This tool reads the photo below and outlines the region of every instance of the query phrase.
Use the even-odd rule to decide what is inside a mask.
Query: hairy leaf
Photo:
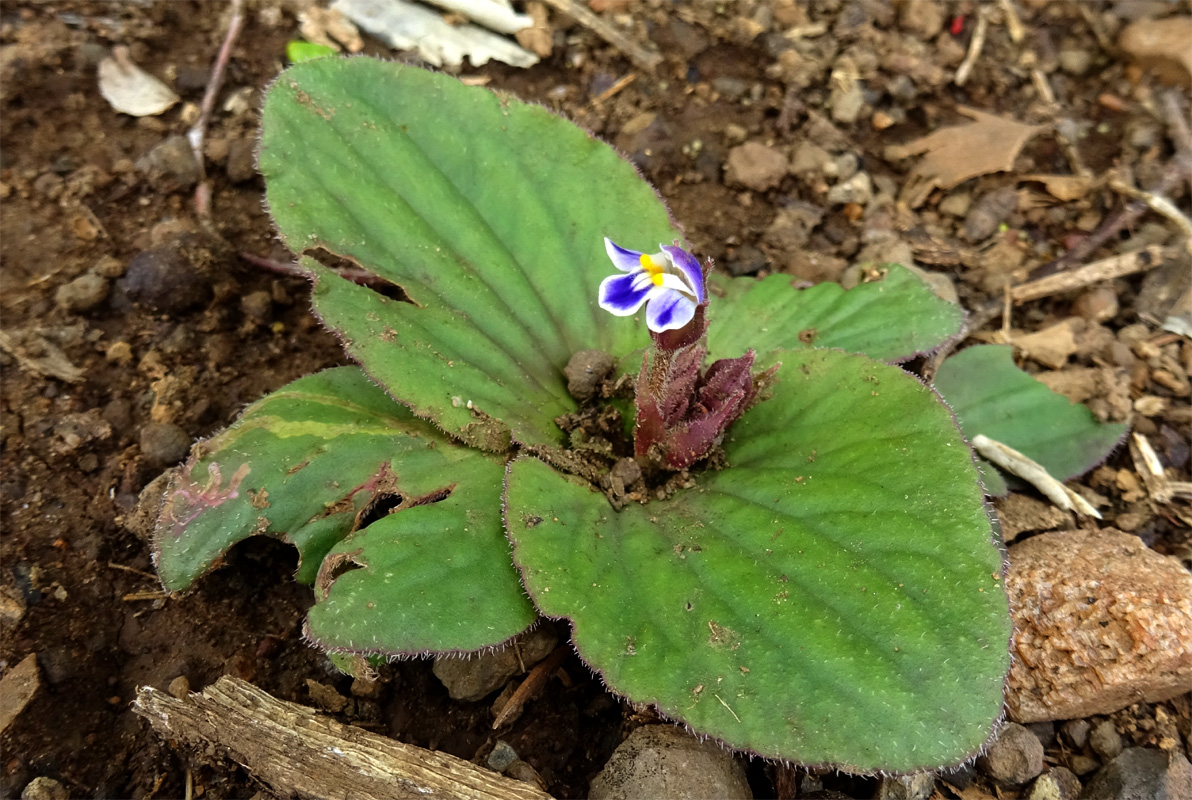
[[[352,260],[380,278],[399,285],[412,302],[398,302],[316,268],[315,308],[324,321],[343,336],[349,353],[396,398],[465,441],[487,449],[505,449],[511,436],[532,447],[559,444],[562,438],[553,418],[575,408],[561,371],[574,351],[591,347],[622,355],[645,343],[645,330],[599,310],[595,294],[601,280],[614,271],[604,253],[603,236],[614,235],[627,246],[649,249],[679,236],[657,194],[607,145],[545,109],[463,84],[450,77],[398,64],[364,59],[325,59],[297,65],[281,75],[266,99],[260,166],[266,178],[271,211],[285,241],[298,253],[320,248]]]
[[[1056,478],[1063,480],[1080,475],[1103,461],[1126,435],[1128,424],[1101,424],[1085,406],[1072,403],[1014,365],[1012,347],[999,345],[976,345],[968,348],[945,360],[936,374],[934,385],[952,408],[966,436],[984,435],[1018,450],[1043,466]],[[986,488],[991,495],[1003,495],[1008,491],[1002,478],[993,466],[982,464]]]
[[[503,533],[499,502],[503,461],[457,444],[389,398],[356,368],[337,368],[300,379],[250,406],[230,428],[197,445],[187,463],[172,475],[154,537],[158,571],[167,590],[185,589],[235,543],[253,535],[271,535],[294,543],[300,554],[299,579],[312,582],[323,565],[324,590],[335,575],[323,557],[356,526],[368,525],[336,553],[353,552],[364,542],[404,541],[406,536],[427,535],[436,515],[453,514],[464,521],[438,534],[433,544],[406,558],[406,569],[436,576],[440,597],[423,598],[424,604],[445,605],[463,585],[484,591],[488,602],[465,613],[451,630],[440,630],[437,613],[426,614],[421,630],[402,605],[378,597],[370,614],[390,616],[414,644],[401,649],[427,649],[427,640],[436,640],[438,649],[467,649],[496,644],[526,628],[536,616],[521,590]],[[364,551],[378,562],[389,556]]]
[[[543,614],[572,619],[577,650],[613,689],[740,749],[799,762],[836,765],[849,771],[912,770],[960,762],[983,745],[1000,713],[1010,625],[1000,563],[971,457],[948,412],[929,389],[899,369],[836,351],[809,349],[783,353],[773,395],[738,420],[724,445],[728,467],[696,476],[696,485],[665,500],[613,510],[604,497],[529,458],[514,460],[506,477],[506,522],[525,584]]]
[[[899,362],[936,348],[959,332],[964,313],[955,305],[937,297],[921,279],[903,267],[889,263],[881,280],[863,283],[848,291],[832,282],[797,290],[792,276],[777,274],[761,279],[717,279],[713,285],[724,292],[724,298],[715,300],[709,307],[709,347],[713,358],[732,357],[751,347],[762,354],[778,349],[795,349],[808,346],[842,349],[884,361]]]

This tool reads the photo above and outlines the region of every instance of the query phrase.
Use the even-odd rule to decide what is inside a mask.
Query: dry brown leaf
[[[1077,332],[1085,327],[1085,321],[1080,318],[1070,318],[1056,324],[1030,334],[1016,334],[1012,337],[1014,345],[1027,357],[1052,369],[1058,369],[1064,366],[1070,356],[1077,352],[1078,347],[1076,339]]]
[[[546,58],[551,54],[553,43],[553,31],[549,23],[548,12],[545,6],[541,2],[533,1],[526,4],[526,14],[533,20],[533,24],[529,27],[516,32],[515,37],[521,46],[533,52],[541,58]]]
[[[959,111],[976,121],[971,124],[946,127],[911,142],[886,148],[886,159],[901,159],[920,154],[925,156],[911,171],[903,188],[900,198],[916,209],[923,204],[934,188],[949,189],[973,177],[991,173],[1011,170],[1018,153],[1030,138],[1046,129],[1046,125],[1028,125],[962,106]]]
[[[1122,32],[1119,39],[1120,47],[1143,67],[1153,69],[1160,79],[1170,83],[1186,86],[1192,84],[1192,16],[1172,16],[1161,19],[1141,19],[1127,26]]]
[[[1030,174],[1022,176],[1017,180],[1041,183],[1052,197],[1065,202],[1076,200],[1085,196],[1097,184],[1097,179],[1091,176]]]

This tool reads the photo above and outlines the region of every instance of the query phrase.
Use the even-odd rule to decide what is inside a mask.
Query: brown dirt
[[[247,541],[187,595],[161,597],[146,544],[122,526],[141,489],[161,471],[142,441],[151,423],[176,425],[192,440],[226,426],[245,404],[302,375],[344,361],[341,351],[309,314],[304,281],[261,271],[228,254],[213,255],[192,305],[161,313],[133,302],[141,289],[115,281],[105,300],[76,313],[55,302],[57,289],[94,268],[119,273],[137,256],[195,227],[192,194],[185,178],[136,169],[135,163],[167,137],[186,133],[185,105],[198,104],[226,23],[222,3],[7,2],[0,6],[0,172],[3,330],[29,345],[38,335],[58,347],[84,377],[73,383],[40,375],[3,353],[2,498],[0,670],[36,652],[44,686],[5,734],[0,796],[16,796],[37,775],[60,779],[72,796],[181,797],[188,768],[205,797],[247,796],[262,789],[240,767],[208,755],[174,749],[128,710],[137,685],[165,687],[180,674],[196,690],[225,672],[244,677],[285,699],[309,703],[308,678],[348,691],[349,683],[301,641],[300,626],[311,592],[288,579],[295,566],[293,551],[274,541]],[[1066,204],[1033,200],[997,217],[983,256],[962,236],[965,214],[940,210],[940,201],[961,193],[977,200],[1015,182],[994,174],[933,195],[922,208],[828,204],[824,175],[784,175],[763,192],[726,184],[723,170],[730,148],[748,139],[789,151],[809,140],[869,172],[879,194],[897,194],[909,164],[883,160],[884,149],[958,121],[958,104],[1036,124],[1049,118],[1003,26],[992,26],[985,52],[963,90],[949,80],[972,35],[975,3],[947,5],[941,33],[929,20],[901,21],[882,2],[819,0],[807,6],[776,2],[777,20],[747,1],[726,13],[703,1],[668,17],[663,2],[597,4],[628,7],[638,36],[651,35],[666,59],[657,78],[640,78],[609,98],[596,97],[631,69],[618,53],[578,26],[544,63],[525,72],[497,65],[464,72],[487,76],[490,85],[558,109],[631,154],[685,226],[696,251],[739,273],[784,270],[805,279],[834,279],[874,241],[901,241],[920,262],[949,275],[967,307],[986,300],[992,262],[1010,270],[1036,267],[1078,241],[1119,203],[1115,194],[1097,190]],[[1124,3],[1085,14],[1074,4],[1022,3],[1029,41],[1051,77],[1061,115],[1085,130],[1075,149],[1093,175],[1118,164],[1147,185],[1169,164],[1173,148],[1154,109],[1160,86],[1098,43],[1137,4]],[[1135,420],[1181,479],[1188,480],[1188,391],[1189,343],[1138,324],[1144,277],[1112,281],[1109,296],[1045,298],[1016,310],[1012,326],[1022,333],[1116,304],[1094,327],[1110,340],[1085,337],[1065,368],[1112,368],[1088,401],[1106,417],[1128,413],[1131,401],[1153,397]],[[293,0],[260,0],[233,52],[220,104],[241,88],[253,94],[239,110],[217,110],[207,137],[214,224],[234,249],[285,262],[262,206],[262,181],[242,174],[244,148],[255,132],[260,91],[282,68],[285,43],[297,34]],[[591,778],[640,716],[611,698],[574,656],[563,666],[573,685],[554,681],[503,737],[542,774],[555,796],[583,796]],[[490,703],[453,703],[423,661],[393,665],[382,697],[352,705],[357,722],[414,743],[473,759],[492,747]],[[1086,480],[1107,502],[1106,519],[1164,553],[1189,553],[1189,534],[1177,515],[1146,501],[1124,449]],[[129,45],[135,62],[170,81],[184,102],[159,118],[134,119],[114,112],[96,90],[95,64],[115,44]],[[1071,172],[1073,165],[1054,136],[1030,141],[1015,164],[1019,174]],[[866,110],[851,123],[830,120],[844,55],[864,80]],[[1152,215],[1097,252],[1105,256],[1127,235],[1168,241],[1175,230]],[[829,32],[808,38],[794,59],[781,29],[825,21]],[[1135,741],[1146,742],[1156,715],[1141,707],[1119,720]],[[755,762],[749,774],[758,795],[791,778]],[[866,797],[873,783],[825,775],[826,786]],[[1062,49],[1093,59],[1085,73],[1054,68]],[[783,212],[823,217],[806,227],[771,225]],[[1187,719],[1187,702],[1160,711],[1163,720]],[[1115,363],[1105,360],[1115,338],[1126,350]]]

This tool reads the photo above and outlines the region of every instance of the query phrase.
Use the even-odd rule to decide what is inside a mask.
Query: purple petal
[[[638,275],[632,274],[611,276],[603,280],[599,289],[599,306],[617,316],[628,316],[634,314],[649,297],[653,284],[644,273]],[[639,280],[642,276],[646,277],[645,281]]]
[[[682,272],[693,289],[699,303],[705,302],[706,296],[703,274],[701,267],[695,258],[680,247],[668,245],[662,245],[660,249],[670,257],[672,264]]]
[[[652,296],[647,307],[647,325],[650,330],[658,332],[681,328],[690,322],[695,313],[696,303],[678,291],[667,289],[660,289]]]
[[[643,268],[640,260],[642,253],[622,248],[605,236],[604,242],[608,256],[616,268],[624,272],[632,272],[641,271]]]

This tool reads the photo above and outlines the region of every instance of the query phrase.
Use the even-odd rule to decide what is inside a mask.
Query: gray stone
[[[824,172],[826,167],[833,163],[833,157],[828,151],[813,142],[805,140],[797,146],[792,159],[790,170],[796,175],[809,174],[818,175]]]
[[[201,176],[200,166],[186,137],[179,135],[173,135],[164,140],[136,162],[136,167],[155,181],[163,180],[175,184],[180,188],[188,188],[197,184]]]
[[[864,91],[859,83],[855,82],[843,90],[834,90],[831,95],[829,101],[831,116],[833,120],[839,123],[851,125],[856,122],[865,104]]]
[[[246,182],[256,176],[255,153],[255,142],[251,139],[236,139],[229,143],[227,162],[225,166],[225,171],[229,179],[234,183]]]
[[[190,449],[191,438],[184,430],[174,423],[162,423],[150,422],[142,428],[139,439],[142,454],[147,464],[155,469],[172,465],[182,460]]]
[[[57,305],[67,311],[78,313],[88,311],[102,304],[108,295],[109,287],[108,281],[101,276],[91,273],[86,273],[56,289],[55,298]]]
[[[552,625],[542,624],[499,651],[482,653],[468,658],[437,656],[432,671],[446,687],[453,699],[467,701],[479,700],[499,689],[512,677],[530,668],[553,650],[557,642],[557,634]]]
[[[1070,770],[1061,766],[1056,766],[1037,778],[1031,788],[1026,800],[1077,800],[1082,787],[1078,777]]]
[[[797,201],[780,209],[763,235],[763,244],[783,252],[793,252],[806,246],[809,242],[811,231],[821,223],[825,212],[822,207],[808,203]]]
[[[518,759],[518,754],[508,743],[502,740],[498,740],[495,745],[486,762],[489,768],[502,773],[508,766]]]
[[[909,775],[883,777],[879,785],[878,800],[927,800],[932,794],[935,784],[935,772],[920,772]]]
[[[1015,723],[1007,723],[1003,727],[996,740],[978,761],[978,766],[998,784],[1004,786],[1015,786],[1025,783],[1039,775],[1043,771],[1044,761],[1044,747],[1036,736],[1023,726]]]
[[[1088,742],[1088,737],[1092,727],[1090,721],[1083,719],[1074,719],[1066,722],[1061,726],[1061,730],[1064,736],[1071,745],[1077,750],[1082,750]]]
[[[697,798],[712,798],[749,800],[752,796],[744,771],[728,752],[709,742],[703,742],[675,727],[667,725],[653,725],[636,729],[616,750],[609,761],[592,782],[589,795],[592,800],[628,800],[642,798],[657,800],[693,800]]]
[[[1064,72],[1074,76],[1080,76],[1086,73],[1092,64],[1093,56],[1092,52],[1073,44],[1062,46],[1058,53],[1058,59],[1060,67]]]
[[[854,203],[863,206],[867,205],[872,198],[872,182],[868,172],[860,171],[847,180],[830,188],[827,194],[827,202],[832,205],[839,205]]]
[[[970,242],[983,241],[993,234],[1017,207],[1018,200],[1016,186],[1009,185],[985,194],[972,205],[966,216],[964,224],[964,238]]]
[[[68,800],[70,793],[62,784],[55,780],[47,777],[38,777],[27,784],[21,794],[21,800]]]
[[[925,42],[935,37],[942,29],[945,18],[945,9],[936,0],[909,0],[902,5],[899,17],[899,27],[903,30],[915,35]]]
[[[1092,750],[1105,761],[1110,761],[1118,756],[1123,750],[1123,740],[1113,723],[1109,720],[1103,720],[1094,726],[1088,737],[1088,741]]]
[[[727,161],[726,172],[726,182],[731,185],[741,186],[756,191],[764,191],[778,185],[788,170],[788,160],[782,153],[759,142],[748,142],[730,150]]]
[[[1128,748],[1098,771],[1086,787],[1082,796],[1083,800],[1190,800],[1192,796],[1192,765],[1183,755],[1176,752],[1168,753],[1152,749]]]

